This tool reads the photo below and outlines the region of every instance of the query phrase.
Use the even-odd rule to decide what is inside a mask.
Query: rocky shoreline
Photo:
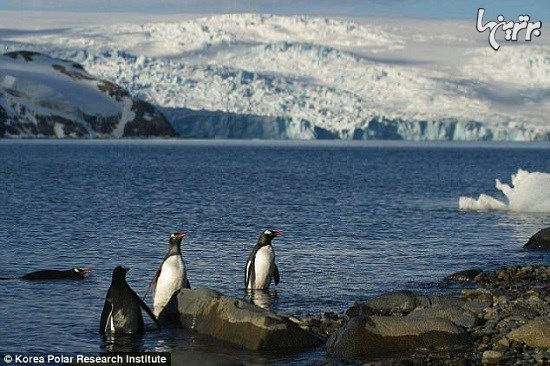
[[[292,315],[276,314],[246,301],[204,288],[182,290],[174,296],[160,315],[158,320],[165,326],[177,326],[247,350],[287,355],[325,347],[328,356],[322,361],[315,362],[320,365],[550,365],[550,266],[530,265],[502,268],[493,272],[471,270],[454,273],[441,281],[442,286],[453,286],[446,295],[426,295],[405,291],[386,293],[350,307],[344,314],[329,312],[318,315],[307,315],[301,318]],[[456,285],[465,287],[457,290]]]
[[[301,318],[291,315],[277,314],[244,300],[228,296],[207,288],[183,289],[176,293],[161,313],[158,320],[165,326],[178,326],[251,351],[272,352],[284,355],[324,347],[327,353],[325,360],[316,363],[323,365],[550,365],[550,266],[534,264],[502,268],[493,272],[471,269],[454,273],[442,279],[439,286],[450,290],[444,295],[428,295],[404,291],[386,293],[354,305],[343,314],[329,312],[319,315],[307,315]],[[524,249],[547,249],[550,245],[550,229],[544,229],[533,236]]]
[[[550,364],[550,266],[535,265],[500,268],[494,272],[469,271],[475,277],[469,277],[460,272],[447,277],[442,283],[456,282],[467,283],[476,287],[462,289],[460,296],[445,295],[431,296],[417,294],[407,291],[387,293],[353,306],[344,314],[327,313],[315,316],[307,316],[298,320],[300,327],[327,339],[326,347],[328,352],[336,357],[329,360],[325,364],[414,365],[466,365],[489,364],[512,365],[537,365]]]

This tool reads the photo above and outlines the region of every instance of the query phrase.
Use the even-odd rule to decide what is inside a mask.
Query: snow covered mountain
[[[382,22],[354,21],[307,17],[242,14],[214,16],[199,19],[141,24],[122,24],[42,31],[17,31],[0,33],[0,50],[30,49],[82,64],[90,73],[127,89],[131,95],[159,106],[178,134],[184,137],[217,138],[280,138],[303,139],[328,138],[354,139],[463,140],[550,140],[550,58],[550,46],[546,41],[508,45],[496,53],[488,47],[486,36],[479,35],[472,24],[431,22]]]
[[[127,91],[112,82],[96,79],[86,72],[81,65],[73,62],[53,58],[37,53],[24,51],[0,54],[0,137],[32,137],[37,136],[62,138],[67,137],[129,137],[174,136],[174,130],[159,111],[149,103],[132,98]]]

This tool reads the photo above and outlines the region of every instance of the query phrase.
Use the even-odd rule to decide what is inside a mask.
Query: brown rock
[[[523,248],[527,249],[542,250],[550,250],[550,227],[541,230],[532,236],[529,240],[524,246]]]
[[[550,348],[550,318],[546,317],[541,317],[530,321],[526,324],[510,332],[508,336],[509,339],[524,343],[532,347],[542,348],[546,349]]]
[[[433,308],[421,309],[411,312],[407,317],[407,319],[429,320],[433,318],[441,318],[446,319],[451,321],[455,324],[467,328],[469,328],[474,326],[476,322],[476,315],[470,311],[463,309],[459,307],[449,307],[445,308]]]
[[[185,328],[252,350],[298,350],[316,347],[322,345],[322,339],[302,329],[296,324],[287,318],[278,315],[255,305],[233,297],[226,296],[210,289],[200,288],[198,289],[182,289],[177,296],[177,306],[180,324]]]
[[[471,338],[467,333],[448,320],[439,318],[418,320],[399,317],[375,316],[360,316],[351,319],[345,326],[331,336],[327,342],[327,349],[334,355],[350,359],[365,359],[373,357],[386,357],[423,348],[451,349],[461,348],[471,344]]]

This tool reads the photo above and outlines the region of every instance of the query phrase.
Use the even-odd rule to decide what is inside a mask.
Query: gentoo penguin
[[[176,291],[182,288],[190,288],[190,284],[188,280],[186,271],[181,252],[181,245],[182,239],[187,235],[184,233],[174,233],[170,236],[169,243],[169,249],[154,277],[150,286],[153,293],[154,313],[157,317]]]
[[[119,266],[113,270],[112,281],[107,293],[100,321],[100,334],[135,334],[144,332],[144,323],[141,311],[142,307],[155,323],[160,331],[160,326],[156,318],[150,309],[130,287],[126,281],[126,273],[129,269]]]
[[[272,239],[279,235],[283,234],[283,231],[265,230],[261,234],[248,259],[245,270],[245,288],[251,290],[261,289],[264,290],[269,288],[272,278],[274,279],[276,285],[279,283],[280,279],[279,271],[275,263],[275,254],[271,243]]]
[[[68,270],[42,270],[29,273],[21,277],[22,279],[27,280],[45,280],[68,279],[83,279],[87,277],[91,271],[90,269],[77,268],[73,268]]]

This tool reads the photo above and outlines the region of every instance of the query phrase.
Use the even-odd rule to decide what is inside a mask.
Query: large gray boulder
[[[472,312],[457,306],[451,306],[449,307],[435,307],[423,309],[420,309],[413,311],[407,315],[407,319],[411,319],[424,320],[428,321],[434,318],[440,318],[452,321],[453,323],[462,327],[469,328],[473,327],[476,323],[477,316]]]
[[[405,317],[377,316],[359,316],[352,319],[342,328],[330,337],[326,345],[329,352],[337,356],[349,359],[367,359],[375,357],[389,357],[420,349],[430,348],[439,349],[457,349],[465,347],[471,344],[471,338],[466,332],[449,320],[440,318],[412,319]]]
[[[298,350],[316,347],[323,345],[323,340],[317,336],[302,329],[289,319],[237,298],[224,295],[216,291],[204,288],[197,289],[183,289],[176,295],[159,316],[160,320],[164,323],[174,315],[184,329],[188,329],[211,336],[217,339],[244,347],[251,350]]]
[[[550,348],[550,317],[539,317],[512,331],[508,334],[508,338],[520,342],[524,343],[532,347],[547,349]]]
[[[525,249],[540,250],[550,250],[550,227],[541,230],[532,236],[529,240],[524,246]]]
[[[420,308],[428,308],[433,307],[442,308],[460,306],[464,304],[463,300],[449,296],[436,296],[418,295],[410,291],[399,291],[395,292],[386,293],[371,299],[363,303],[355,305],[349,309],[346,313],[350,317],[362,315],[404,315],[408,314],[414,310]]]

